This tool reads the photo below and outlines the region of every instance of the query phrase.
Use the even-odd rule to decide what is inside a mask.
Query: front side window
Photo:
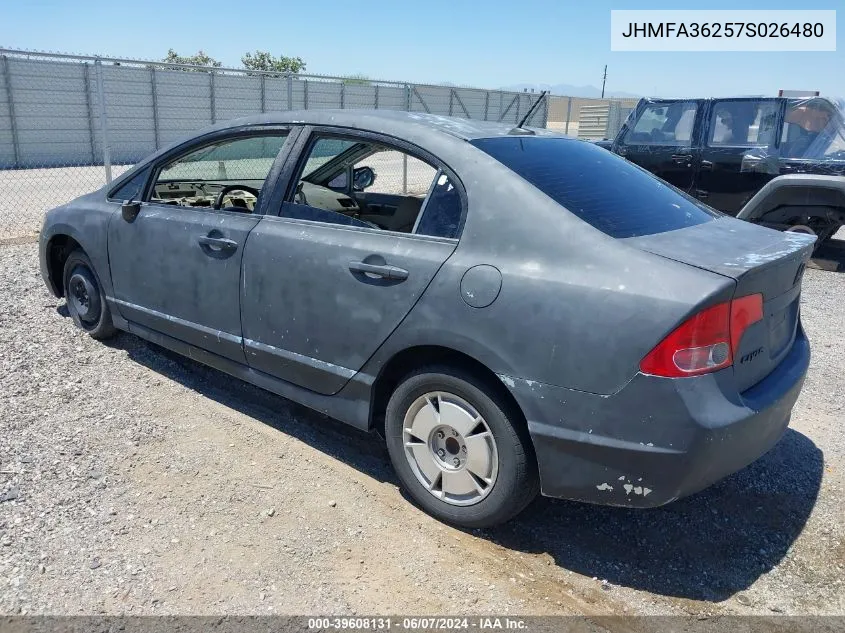
[[[463,206],[457,185],[448,175],[426,161],[390,145],[363,138],[346,138],[325,136],[314,139],[310,144],[294,189],[290,193],[281,215],[285,217],[394,232],[456,238],[459,232]]]
[[[151,170],[147,168],[141,170],[127,181],[111,192],[108,199],[122,202],[128,200],[139,201],[143,195],[145,186]]]
[[[496,137],[470,141],[476,146],[500,162],[579,218],[611,237],[626,238],[665,232],[708,222],[719,215],[645,170],[616,155],[588,142],[562,138],[520,137]]]
[[[743,147],[772,145],[775,141],[777,124],[778,104],[775,100],[730,100],[714,102],[711,112],[708,140],[708,146],[736,146]]]
[[[161,168],[150,192],[150,202],[185,207],[201,207],[248,213],[254,211],[259,195],[276,157],[287,139],[287,132],[279,132],[271,135],[254,135],[219,141],[199,148],[170,162]]]
[[[683,101],[670,103],[656,103],[645,106],[636,122],[626,136],[625,143],[631,145],[656,145],[687,146],[691,145],[692,136],[697,108],[697,103],[693,101]]]

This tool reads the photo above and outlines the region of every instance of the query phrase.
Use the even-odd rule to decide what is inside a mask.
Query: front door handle
[[[692,154],[672,154],[671,159],[676,163],[681,164],[690,163],[692,160]]]
[[[349,262],[349,269],[354,272],[358,272],[384,278],[391,280],[403,280],[407,279],[409,274],[407,270],[395,266],[387,265],[382,265],[372,264],[361,261]]]
[[[237,249],[238,244],[233,240],[221,237],[214,237],[205,235],[198,238],[198,243],[203,246],[205,246],[218,251],[232,251]]]

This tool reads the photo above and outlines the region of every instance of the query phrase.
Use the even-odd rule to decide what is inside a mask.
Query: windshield
[[[602,148],[586,142],[562,138],[522,137],[479,138],[471,143],[499,161],[578,217],[604,233],[616,238],[625,238],[664,232],[704,223],[719,215],[641,168]]]
[[[286,133],[274,133],[274,135],[243,137],[238,139],[222,141],[199,149],[167,165],[161,171],[158,181],[193,181],[197,182],[242,181],[263,181],[269,172],[286,139]]]

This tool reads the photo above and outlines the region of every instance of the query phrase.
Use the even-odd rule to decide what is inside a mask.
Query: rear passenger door
[[[697,135],[700,125],[701,100],[680,101],[648,100],[640,103],[633,122],[614,144],[613,151],[653,173],[667,182],[685,191],[692,190],[698,159]]]
[[[693,194],[711,207],[735,216],[750,198],[771,179],[778,175],[776,144],[782,116],[782,101],[777,99],[722,99],[711,101],[707,112],[699,172]]]
[[[288,164],[273,198],[278,217],[265,217],[252,232],[244,255],[241,306],[246,357],[250,367],[322,394],[335,394],[350,380],[411,310],[456,246],[465,207],[465,194],[456,176],[424,151],[378,135],[323,128],[302,134],[297,150],[299,159]],[[428,194],[406,231],[388,230],[362,219],[359,210],[350,206],[346,196],[332,200],[331,191],[315,189],[315,185],[303,187],[303,174],[333,145],[325,140],[339,141],[338,147],[354,147],[359,143],[377,143],[393,153],[396,164],[382,164],[376,178],[392,182],[398,197],[402,195],[402,153],[431,165],[432,182],[425,188]]]

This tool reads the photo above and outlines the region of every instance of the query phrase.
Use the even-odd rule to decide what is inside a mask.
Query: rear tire
[[[421,369],[407,376],[394,391],[387,406],[385,424],[386,444],[395,470],[404,488],[424,510],[439,520],[465,528],[485,528],[506,522],[524,509],[540,491],[536,462],[530,438],[516,411],[491,387],[468,372],[444,366],[433,366]]]
[[[109,307],[99,281],[90,260],[82,250],[78,249],[71,252],[65,263],[63,274],[64,293],[69,313],[75,324],[94,338],[102,340],[112,337],[117,331],[113,324]]]

